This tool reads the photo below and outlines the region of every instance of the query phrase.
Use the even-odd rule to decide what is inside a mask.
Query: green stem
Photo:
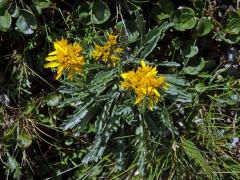
[[[146,140],[144,124],[145,119],[145,115],[147,100],[146,98],[143,99],[143,103],[141,107],[140,108],[139,120],[140,122],[140,145],[142,149],[141,150],[140,159],[142,155],[143,157],[143,162],[140,162],[140,166],[141,174],[144,178],[145,171],[145,167],[144,163],[145,164],[147,148],[146,147]]]

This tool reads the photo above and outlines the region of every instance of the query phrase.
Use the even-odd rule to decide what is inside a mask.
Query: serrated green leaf
[[[94,79],[91,81],[91,85],[89,86],[89,90],[94,93],[99,94],[106,88],[108,83],[112,81],[116,76],[115,75],[116,69],[112,69],[114,70],[106,71],[101,71],[95,75]]]
[[[117,107],[115,103],[116,100],[119,96],[120,94],[117,90],[116,92],[114,87],[113,86],[111,93],[111,97],[103,107],[103,111],[102,112],[97,118],[95,125],[95,131],[96,135],[95,139],[93,143],[89,148],[89,151],[82,161],[85,165],[86,164],[92,161],[98,161],[102,156],[106,148],[107,143],[109,140],[112,134],[117,131],[117,130],[120,126],[120,116],[116,116],[115,113]]]
[[[89,97],[89,93],[83,92],[79,92],[77,91],[76,93],[76,91],[71,94],[70,91],[61,90],[60,92],[65,93],[69,95],[71,95],[71,97],[65,97],[63,102],[62,100],[61,103],[56,107],[60,108],[65,107],[70,105],[73,106],[77,106],[82,103],[83,99],[87,97],[88,95]]]
[[[164,75],[167,79],[167,81],[171,84],[173,84],[181,86],[189,86],[190,85],[187,81],[187,80],[182,77],[176,76],[178,75],[170,74],[164,74]]]
[[[143,36],[145,32],[146,21],[144,19],[143,15],[139,13],[141,12],[137,11],[136,14],[136,23],[139,31]]]
[[[130,43],[135,42],[138,38],[140,34],[140,33],[139,29],[137,25],[134,21],[128,20],[124,20],[126,21],[121,21],[116,24],[116,26],[120,31],[124,32],[124,35],[126,35],[128,39],[128,43]]]
[[[95,76],[91,83],[93,85],[106,84],[104,83],[108,82],[113,79],[113,74],[116,72],[113,70],[109,70],[111,71],[101,71],[95,75]]]
[[[170,85],[172,86],[166,91],[167,97],[169,99],[173,100],[177,102],[188,103],[192,102],[193,98],[194,93],[193,95],[193,93],[189,93],[189,92],[183,89],[181,89],[174,85]]]
[[[164,37],[165,36],[165,32],[174,25],[173,23],[165,22],[159,27],[156,27],[152,30],[149,31],[145,37],[144,40],[145,44],[144,42],[145,47],[143,51],[141,53],[140,58],[141,58],[145,59],[155,48],[157,45],[158,41]]]
[[[132,123],[130,122],[134,120],[134,117],[132,103],[131,105],[129,101],[128,102],[124,102],[124,103],[118,106],[117,107],[115,113],[118,116],[122,117],[122,119],[128,123]]]
[[[84,68],[82,68],[86,71],[88,71],[98,69],[102,69],[106,67],[105,65],[101,64],[84,64]]]
[[[69,116],[69,117],[66,123],[63,124],[63,128],[66,132],[66,130],[75,128],[77,126],[82,128],[80,129],[84,129],[86,125],[86,123],[90,118],[88,116],[92,111],[95,107],[94,106],[92,98],[91,100],[78,108],[77,108],[73,114],[74,115]],[[91,114],[94,115],[94,113]]]

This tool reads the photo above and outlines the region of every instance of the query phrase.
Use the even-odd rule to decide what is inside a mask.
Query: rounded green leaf
[[[208,34],[212,30],[213,26],[211,22],[208,18],[204,17],[202,18],[198,21],[198,23],[196,28],[197,30],[197,35],[200,36],[204,36]]]
[[[199,47],[192,45],[194,46],[189,46],[191,47],[187,49],[185,53],[186,53],[185,56],[185,57],[190,58],[195,57],[193,56],[197,55],[199,49],[197,48]]]
[[[20,9],[17,5],[13,11],[12,9],[11,15],[14,19],[15,18],[19,17],[19,13]]]
[[[6,31],[10,28],[12,21],[11,15],[10,15],[8,11],[5,11],[4,16],[0,16],[0,30],[5,32]]]
[[[90,9],[90,5],[88,3],[84,2],[82,3],[81,4],[81,5],[77,7],[76,12],[78,16],[78,21],[82,24],[88,24],[88,23],[90,24],[91,22],[89,10]]]
[[[24,131],[20,134],[19,138],[20,144],[21,144],[23,148],[25,148],[29,147],[32,143],[32,138],[30,134]]]
[[[62,96],[59,94],[49,94],[47,97],[46,102],[47,100],[47,105],[49,106],[53,106],[51,107],[56,106],[57,106],[61,100]]]
[[[184,7],[180,7],[176,12],[175,17],[174,15],[173,22],[175,23],[174,28],[179,31],[183,31],[187,30],[192,29],[194,28],[197,22],[197,19],[196,19],[194,10],[190,8]]]
[[[200,83],[196,85],[195,88],[198,93],[202,93],[206,91],[207,88],[204,83]]]
[[[36,19],[34,15],[28,11],[23,10],[19,13],[21,14],[18,19],[16,23],[16,25],[19,31],[25,34],[32,34],[37,27],[37,23]]]
[[[11,171],[12,172],[16,170],[16,169],[19,170],[20,166],[19,164],[14,157],[13,157],[8,153],[7,152],[8,158],[8,163],[7,164]]]
[[[173,14],[175,10],[175,5],[171,2],[173,1],[168,0],[164,0],[158,5],[160,6],[154,6],[151,11],[151,13],[153,16],[157,21],[161,21],[168,18]]]
[[[96,24],[101,24],[107,21],[109,18],[111,14],[109,9],[107,5],[104,3],[100,2],[96,2],[93,4],[92,11],[92,16],[91,18],[93,23]]]
[[[203,70],[204,66],[205,68],[205,61],[202,57],[201,60],[201,61],[199,65],[197,66],[190,66],[183,68],[183,71],[187,74],[191,75],[195,75],[199,74],[200,71]]]
[[[187,40],[184,44],[184,45],[181,49],[182,55],[187,58],[191,58],[197,55],[198,51],[199,51],[198,46],[195,45],[194,41],[190,40]]]

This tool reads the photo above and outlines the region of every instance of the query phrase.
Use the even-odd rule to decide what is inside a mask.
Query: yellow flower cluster
[[[157,77],[156,75],[158,72],[155,67],[150,66],[145,64],[145,63],[142,59],[141,64],[142,65],[136,69],[138,70],[134,71],[130,71],[125,73],[120,74],[123,79],[121,83],[121,87],[128,90],[132,90],[134,91],[136,95],[136,99],[135,104],[139,105],[139,107],[143,107],[143,100],[146,96],[148,99],[149,110],[153,110],[153,107],[154,103],[157,103],[160,97],[160,92],[159,94],[158,89],[163,88],[167,90],[169,85],[166,81],[165,77],[163,76]]]
[[[56,79],[59,79],[65,69],[68,71],[68,79],[72,81],[74,74],[83,72],[82,71],[82,69],[85,62],[84,58],[81,53],[83,51],[79,43],[69,44],[63,37],[62,39],[55,42],[54,41],[54,45],[55,51],[49,53],[45,60],[50,62],[44,65],[45,68],[57,68],[57,74]]]
[[[94,59],[99,60],[101,60],[105,62],[106,63],[111,63],[114,67],[119,60],[120,60],[120,57],[123,51],[123,49],[119,47],[117,47],[117,36],[115,36],[111,34],[108,35],[108,40],[103,46],[97,45],[95,45],[95,49],[92,54]]]
[[[134,70],[124,73],[120,74],[123,79],[120,86],[127,90],[132,90],[136,94],[136,98],[135,102],[140,108],[143,107],[143,103],[146,98],[150,110],[153,110],[154,103],[159,102],[160,94],[158,90],[162,88],[167,90],[170,85],[166,81],[164,76],[157,77],[158,72],[156,68],[145,64],[146,63],[142,60],[140,65],[135,72]],[[64,70],[68,71],[68,79],[72,81],[74,74],[81,73],[83,69],[83,65],[85,64],[85,60],[82,54],[82,49],[79,43],[70,44],[63,38],[53,43],[56,50],[48,54],[48,57],[46,57],[46,61],[50,61],[43,67],[48,68],[57,68],[57,74],[56,79],[59,79],[62,74]],[[96,45],[95,50],[92,55],[97,60],[101,59],[103,62],[110,63],[114,66],[120,59],[123,49],[117,46],[117,36],[109,34],[107,43],[103,46]]]

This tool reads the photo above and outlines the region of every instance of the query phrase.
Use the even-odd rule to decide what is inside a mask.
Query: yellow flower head
[[[112,64],[114,66],[120,59],[121,54],[122,56],[123,49],[117,46],[117,36],[115,36],[111,34],[108,35],[108,40],[103,46],[95,45],[95,49],[92,54],[94,59],[98,60],[102,60],[103,62]]]
[[[135,104],[139,105],[140,107],[143,105],[143,101],[144,97],[148,97],[148,101],[149,109],[152,110],[153,108],[154,103],[157,103],[160,97],[160,93],[159,93],[158,89],[163,88],[167,90],[169,85],[170,84],[166,83],[166,78],[163,76],[157,77],[156,75],[158,72],[155,67],[150,66],[145,64],[145,63],[142,59],[141,64],[142,65],[138,67],[136,71],[131,71],[124,73],[120,74],[123,79],[120,86],[125,89],[134,91],[136,95],[136,99]]]
[[[54,42],[54,45],[55,51],[49,53],[45,60],[49,62],[43,66],[46,68],[57,68],[57,74],[56,79],[59,79],[62,74],[64,70],[64,69],[68,71],[68,79],[72,81],[74,74],[83,72],[82,71],[82,69],[85,62],[84,58],[81,53],[82,51],[80,44],[76,43],[72,44],[68,44],[67,40],[63,38],[62,39]]]

